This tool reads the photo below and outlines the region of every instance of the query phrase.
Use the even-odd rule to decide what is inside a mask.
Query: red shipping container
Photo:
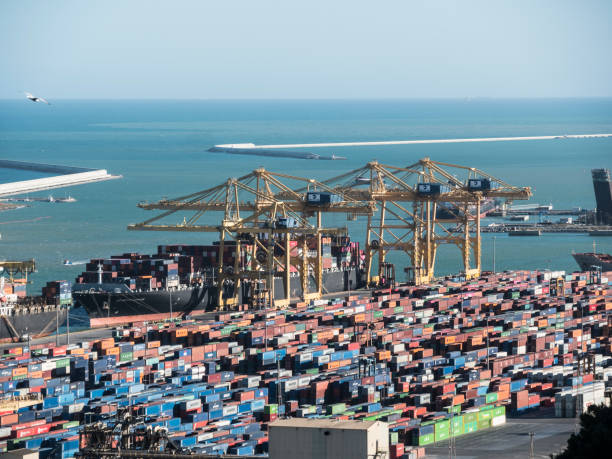
[[[390,458],[393,459],[397,459],[404,455],[404,444],[402,443],[398,443],[394,445],[389,445],[390,451]]]

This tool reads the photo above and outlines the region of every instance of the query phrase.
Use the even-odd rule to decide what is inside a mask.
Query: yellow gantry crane
[[[402,250],[410,257],[411,265],[406,269],[415,284],[429,283],[434,277],[435,260],[438,247],[442,244],[454,244],[460,249],[466,278],[478,277],[481,272],[481,240],[480,227],[481,205],[485,199],[503,199],[507,201],[527,199],[531,196],[530,188],[516,187],[475,168],[433,161],[425,157],[416,163],[403,167],[399,167],[370,162],[363,167],[324,181],[338,193],[359,201],[377,203],[377,213],[368,215],[366,242],[366,280],[369,285],[373,277],[373,261],[377,254],[379,270],[385,265],[386,256],[390,250]]]
[[[9,276],[9,281],[13,282],[15,274],[20,274],[24,276],[27,282],[27,276],[31,273],[36,272],[36,265],[34,260],[18,261],[0,261],[0,275],[3,273],[7,273]]]
[[[217,281],[217,303],[221,308],[235,304],[244,282],[252,294],[256,284],[266,282],[270,303],[275,296],[274,274],[282,272],[284,293],[283,298],[274,302],[278,306],[287,305],[292,298],[313,299],[323,295],[321,237],[347,235],[347,227],[323,227],[322,222],[322,213],[373,214],[374,208],[372,203],[359,201],[336,193],[328,186],[313,179],[270,172],[261,168],[239,178],[232,178],[217,186],[195,193],[169,200],[165,199],[154,203],[140,203],[139,207],[149,210],[162,210],[161,214],[138,224],[129,225],[128,230],[157,231],[211,232],[219,234],[219,255],[215,270]],[[225,247],[231,247],[234,255],[233,265],[224,264]],[[182,222],[172,224],[163,222],[169,217],[174,218],[184,212],[188,212],[190,216],[184,216]],[[299,287],[292,286],[292,271],[299,274]],[[218,217],[209,216],[214,212],[221,213],[221,224]],[[223,288],[229,283],[232,289]],[[305,190],[296,192],[296,187]]]
[[[252,296],[254,286],[265,282],[270,303],[274,297],[284,297],[274,302],[278,306],[287,305],[292,298],[312,299],[320,297],[324,292],[322,278],[322,237],[347,235],[347,227],[323,227],[322,215],[326,213],[345,213],[351,221],[362,215],[367,217],[365,282],[369,285],[373,278],[373,268],[376,257],[379,269],[384,266],[387,254],[392,250],[403,250],[410,258],[409,273],[416,285],[433,280],[437,249],[442,244],[454,244],[460,249],[466,277],[471,278],[479,276],[481,271],[481,242],[480,227],[481,205],[485,199],[526,200],[532,195],[530,189],[513,186],[478,169],[424,159],[402,168],[371,161],[362,167],[324,181],[271,172],[261,168],[239,178],[232,178],[217,186],[178,198],[138,204],[143,209],[158,210],[162,213],[141,223],[127,226],[129,230],[158,231],[209,232],[219,233],[219,255],[215,269],[217,281],[217,303],[220,308],[236,304],[243,283]],[[274,275],[282,272],[284,296],[274,284]],[[232,247],[234,256],[232,265],[224,261],[225,247]],[[292,285],[292,272],[299,274],[299,286]],[[188,213],[178,224],[175,219],[183,213]],[[221,223],[213,214],[221,214]]]

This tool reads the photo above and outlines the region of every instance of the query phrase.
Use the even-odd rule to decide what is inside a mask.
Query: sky
[[[169,0],[163,1],[149,0],[0,0],[0,99],[21,98],[24,90],[49,99],[312,99],[516,97],[612,97],[612,0],[386,0],[376,1],[346,0]]]

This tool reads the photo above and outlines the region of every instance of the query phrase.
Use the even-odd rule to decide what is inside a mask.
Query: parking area
[[[575,419],[546,417],[534,418],[521,418],[509,418],[505,425],[460,437],[455,439],[455,453],[452,457],[459,459],[476,459],[485,458],[504,459],[530,457],[530,433],[534,433],[533,439],[534,449],[534,458],[549,458],[551,454],[561,452],[565,447],[568,439],[575,429]],[[449,441],[444,441],[432,446],[426,447],[427,458],[449,458]]]

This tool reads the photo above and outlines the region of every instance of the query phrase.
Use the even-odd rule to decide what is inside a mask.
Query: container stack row
[[[295,304],[284,310],[219,313],[214,321],[150,324],[137,323],[116,332],[114,337],[75,345],[7,349],[0,362],[0,390],[5,408],[20,402],[20,408],[0,410],[0,449],[40,448],[42,457],[70,457],[91,441],[81,430],[84,424],[98,423],[113,427],[120,412],[130,411],[145,427],[165,427],[174,445],[203,454],[265,454],[267,450],[267,425],[280,417],[327,418],[385,421],[390,428],[390,458],[413,458],[422,455],[423,447],[446,439],[503,425],[507,415],[517,416],[531,410],[550,408],[552,415],[570,416],[592,403],[603,403],[605,389],[612,381],[610,326],[612,291],[606,274],[521,271],[487,275],[473,281],[451,277],[433,286],[405,286],[342,298]]]

